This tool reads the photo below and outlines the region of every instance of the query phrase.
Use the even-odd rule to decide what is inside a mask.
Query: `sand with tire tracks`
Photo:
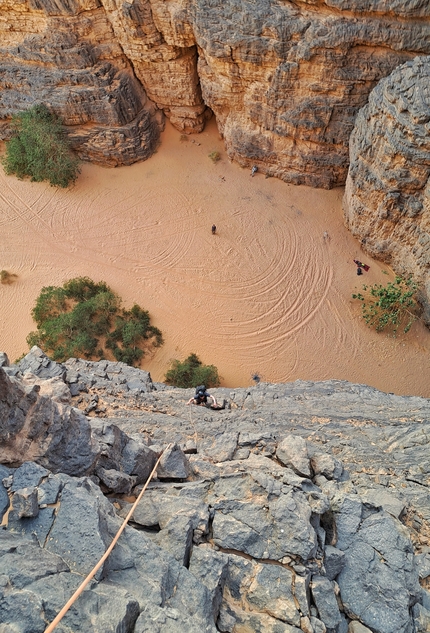
[[[393,339],[370,330],[360,318],[360,308],[350,295],[364,283],[384,283],[393,276],[387,267],[367,257],[344,226],[341,205],[343,189],[328,191],[292,186],[257,173],[252,178],[249,171],[229,162],[213,120],[204,133],[185,139],[168,124],[159,150],[149,161],[112,170],[85,164],[76,185],[69,190],[55,189],[44,183],[24,182],[0,172],[0,267],[18,275],[17,283],[1,286],[1,320],[0,347],[13,360],[28,349],[24,338],[34,327],[30,312],[42,286],[59,285],[71,277],[84,276],[106,281],[123,299],[128,308],[135,302],[150,311],[153,323],[162,330],[166,344],[145,359],[142,367],[149,370],[154,380],[162,380],[172,358],[183,359],[192,351],[206,363],[216,364],[226,387],[253,385],[253,375],[270,382],[337,378],[370,385],[392,393],[430,396],[430,333],[420,322],[415,323],[410,333]],[[370,264],[369,272],[357,278],[354,258]],[[216,164],[208,156],[219,151],[221,158]],[[217,227],[216,236],[210,231],[213,222]]]

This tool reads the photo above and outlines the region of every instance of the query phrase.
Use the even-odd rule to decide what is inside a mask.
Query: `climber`
[[[215,397],[210,394],[206,389],[205,385],[196,386],[196,390],[194,395],[187,403],[187,405],[191,404],[202,405],[207,405],[207,399],[210,398],[213,400],[212,406],[218,407]]]

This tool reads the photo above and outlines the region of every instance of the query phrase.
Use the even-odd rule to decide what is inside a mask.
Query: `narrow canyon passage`
[[[350,296],[365,283],[384,283],[393,276],[385,266],[368,258],[344,226],[341,206],[343,189],[329,191],[291,186],[229,163],[213,119],[202,134],[184,138],[167,123],[159,151],[149,161],[112,170],[85,164],[74,188],[59,191],[43,183],[23,182],[0,173],[0,267],[19,275],[15,284],[1,287],[0,349],[6,351],[12,361],[28,349],[24,338],[34,327],[30,312],[42,286],[59,285],[76,275],[106,281],[123,299],[128,308],[134,301],[150,312],[153,323],[164,333],[165,345],[144,361],[143,368],[149,370],[154,380],[162,381],[171,359],[197,353],[203,362],[217,365],[225,386],[248,386],[256,373],[263,381],[277,382],[336,378],[363,383],[397,394],[430,396],[429,366],[430,334],[421,323],[415,323],[410,333],[393,339],[368,329],[360,317],[360,307]],[[353,258],[369,263],[371,269],[362,277],[357,277]],[[219,151],[221,159],[214,164],[208,154]],[[210,232],[213,222],[218,228],[215,236]]]

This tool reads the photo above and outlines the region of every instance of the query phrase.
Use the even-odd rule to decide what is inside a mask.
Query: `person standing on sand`
[[[216,233],[216,228],[217,228],[215,224],[213,224],[212,227],[212,235],[215,235]]]

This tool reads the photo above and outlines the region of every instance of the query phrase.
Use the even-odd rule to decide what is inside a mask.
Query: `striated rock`
[[[64,118],[72,144],[83,158],[106,165],[126,164],[149,157],[155,149],[162,124],[162,111],[179,130],[187,133],[200,132],[213,111],[230,157],[244,166],[256,166],[258,171],[297,184],[330,187],[344,183],[348,164],[348,140],[357,113],[378,81],[412,56],[430,54],[429,7],[424,1],[386,3],[382,1],[322,0],[302,1],[258,0],[250,3],[228,0],[219,4],[205,0],[137,0],[133,2],[82,0],[26,0],[20,3],[5,2],[0,11],[1,70],[0,77],[0,136],[8,137],[10,116],[38,100]]]
[[[344,201],[346,224],[370,255],[387,263],[402,277],[412,275],[421,286],[425,320],[430,323],[430,232],[428,227],[430,215],[430,141],[429,131],[430,111],[430,57],[422,57],[406,63],[395,69],[391,75],[379,83],[371,93],[368,104],[358,114],[350,142],[350,167],[347,180]]]
[[[0,118],[5,119],[35,103],[43,103],[63,120],[68,129],[69,141],[81,158],[100,164],[114,166],[148,158],[155,150],[163,124],[162,115],[147,97],[141,84],[135,76],[130,63],[120,49],[104,10],[97,2],[68,4],[60,9],[51,1],[37,0],[37,6],[27,6],[30,16],[22,20],[20,6],[7,6],[8,26],[6,37],[2,33],[0,95]],[[3,136],[8,136],[8,128],[4,126]]]

